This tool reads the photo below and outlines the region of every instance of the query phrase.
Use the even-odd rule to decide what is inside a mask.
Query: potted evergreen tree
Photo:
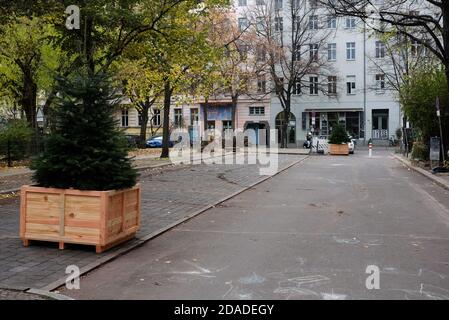
[[[329,153],[332,155],[349,155],[349,149],[348,142],[350,142],[351,141],[349,136],[345,130],[345,128],[339,124],[338,124],[333,127],[333,129],[331,134],[329,137]]]
[[[124,135],[120,130],[113,115],[120,99],[111,88],[109,77],[86,72],[70,79],[58,79],[58,96],[57,105],[52,116],[51,132],[46,141],[43,153],[33,161],[31,168],[35,170],[33,178],[37,186],[23,186],[21,190],[21,204],[20,235],[26,247],[30,240],[57,241],[61,250],[65,243],[87,244],[96,246],[96,251],[100,252],[114,245],[134,237],[140,225],[140,187],[136,182],[137,174],[128,156],[128,146]]]

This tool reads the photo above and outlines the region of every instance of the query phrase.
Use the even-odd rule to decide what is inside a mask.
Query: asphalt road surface
[[[449,299],[449,193],[425,178],[409,170],[391,157],[389,151],[376,151],[373,158],[367,158],[367,151],[362,151],[351,157],[314,156],[269,180],[147,243],[141,247],[105,265],[82,278],[80,290],[60,289],[61,293],[79,299]],[[367,290],[368,266],[379,270],[379,289]],[[377,287],[373,277],[369,282]]]

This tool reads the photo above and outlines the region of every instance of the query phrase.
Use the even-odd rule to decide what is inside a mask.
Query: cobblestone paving
[[[252,184],[265,178],[259,175],[259,165],[206,165],[202,164],[190,166],[180,165],[148,170],[141,173],[140,180],[142,187],[142,226],[136,238],[145,236],[182,218]],[[120,246],[101,254],[95,254],[94,246],[87,246],[67,245],[66,250],[57,250],[57,243],[32,242],[30,247],[23,247],[19,235],[19,198],[0,200],[0,288],[15,288],[23,290],[27,288],[42,288],[59,279],[66,276],[65,272],[67,265],[76,265],[81,268],[117,250]],[[305,156],[295,155],[279,155],[279,168],[284,168]]]
[[[0,191],[7,191],[19,188],[23,185],[29,185],[33,183],[31,179],[32,173],[22,173],[24,174],[4,175],[0,175]],[[134,167],[141,167],[156,166],[161,165],[170,164],[170,160],[155,158],[141,158],[133,160]]]

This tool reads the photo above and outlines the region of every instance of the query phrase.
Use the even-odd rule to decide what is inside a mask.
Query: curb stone
[[[150,240],[160,236],[165,233],[181,224],[182,224],[228,200],[274,177],[296,165],[300,164],[307,160],[310,156],[304,156],[304,158],[298,160],[280,170],[273,175],[267,176],[262,179],[231,194],[221,199],[214,203],[202,208],[191,214],[185,216],[185,217],[158,230],[149,234],[126,243],[115,252],[108,254],[96,261],[80,269],[80,277],[125,254],[141,246]],[[55,290],[64,285],[66,280],[64,277],[53,282],[46,286],[39,289],[45,292],[50,292]]]
[[[394,154],[392,154],[392,156],[403,164],[405,165],[416,172],[419,173],[424,176],[431,180],[438,185],[443,188],[449,191],[449,182],[421,168],[412,165],[410,161],[403,158]]]
[[[69,297],[55,292],[51,292],[38,289],[29,289],[24,292],[40,296],[54,300],[74,300],[74,299]]]

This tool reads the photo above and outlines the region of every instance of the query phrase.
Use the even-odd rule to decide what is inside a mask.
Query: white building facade
[[[307,28],[318,37],[327,37],[318,50],[318,55],[324,55],[329,71],[325,74],[307,76],[301,81],[300,90],[295,90],[292,98],[288,137],[289,145],[301,146],[309,131],[315,136],[328,137],[336,123],[345,126],[348,133],[363,143],[372,139],[374,143],[387,143],[395,134],[396,129],[402,127],[402,117],[396,93],[388,89],[385,76],[376,66],[388,63],[387,51],[384,45],[362,21],[353,17],[332,17],[325,8],[316,7],[311,11],[310,6],[316,5],[316,1],[294,0],[236,0],[235,3],[240,21],[257,7],[272,1],[277,10],[276,16],[277,21],[285,15],[283,31],[287,40],[289,36],[289,22],[285,21],[291,17],[291,5],[304,5],[310,20]],[[270,100],[270,128],[279,128],[282,121],[283,108],[276,94],[272,93]],[[320,90],[314,82],[320,83]]]

